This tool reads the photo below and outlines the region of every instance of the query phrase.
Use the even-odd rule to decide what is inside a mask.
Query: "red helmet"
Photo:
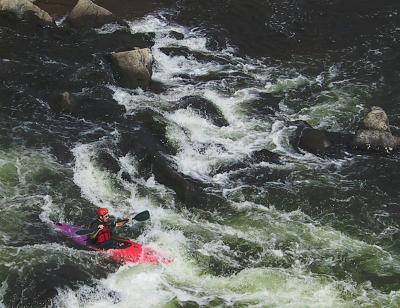
[[[107,214],[108,214],[108,209],[106,208],[99,208],[97,212],[98,216],[103,216]]]

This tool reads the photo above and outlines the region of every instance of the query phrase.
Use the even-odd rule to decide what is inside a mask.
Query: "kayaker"
[[[98,218],[90,224],[90,229],[96,230],[90,237],[95,245],[103,249],[117,248],[121,248],[124,244],[118,241],[111,236],[115,228],[122,227],[132,220],[131,215],[124,219],[116,220],[110,219],[109,212],[107,208],[99,208],[97,212]]]

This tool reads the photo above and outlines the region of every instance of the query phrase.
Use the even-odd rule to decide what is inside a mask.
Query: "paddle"
[[[148,210],[146,210],[144,211],[139,213],[135,215],[132,219],[140,222],[148,220],[150,218],[150,214]],[[97,230],[87,229],[83,229],[76,231],[76,234],[79,235],[88,235],[95,232]]]

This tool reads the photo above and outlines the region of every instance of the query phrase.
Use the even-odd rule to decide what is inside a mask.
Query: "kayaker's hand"
[[[103,230],[104,226],[105,225],[99,225],[98,228],[99,230]]]
[[[127,218],[128,222],[132,221],[132,216],[130,214]]]

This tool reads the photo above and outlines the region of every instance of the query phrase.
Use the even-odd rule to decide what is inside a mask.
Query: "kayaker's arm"
[[[121,227],[128,223],[128,222],[132,220],[132,216],[128,216],[127,218],[119,220],[116,223],[116,227]]]
[[[95,239],[99,233],[104,227],[103,225],[99,225],[97,231],[94,233],[90,235],[91,240],[92,239]]]

